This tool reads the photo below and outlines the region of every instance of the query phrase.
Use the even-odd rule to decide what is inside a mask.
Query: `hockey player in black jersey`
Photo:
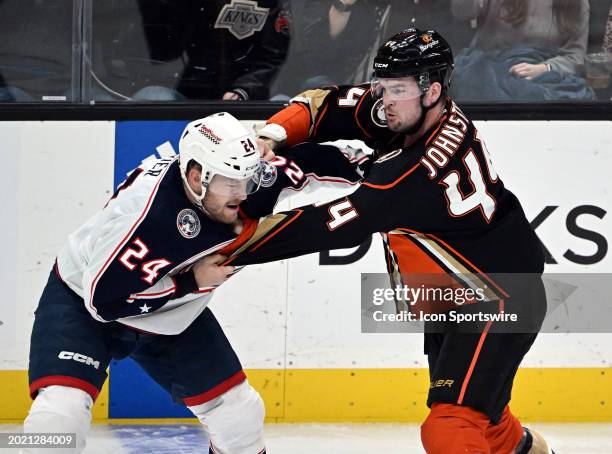
[[[106,370],[112,358],[131,357],[178,402],[184,404],[198,417],[210,434],[210,451],[219,454],[259,454],[265,451],[263,436],[264,405],[258,393],[249,385],[239,360],[208,305],[214,290],[236,271],[233,266],[216,266],[219,261],[249,238],[258,223],[252,219],[269,214],[285,190],[296,190],[316,184],[308,179],[333,175],[335,181],[355,185],[360,178],[354,156],[331,145],[322,150],[307,144],[293,149],[267,163],[261,161],[255,137],[230,114],[220,113],[189,123],[181,136],[179,157],[157,160],[134,170],[102,209],[70,235],[57,260],[37,307],[30,347],[29,380],[33,403],[24,424],[25,433],[56,432],[76,433],[76,453],[83,451],[91,420],[91,407],[107,377]]]
[[[492,291],[486,306],[500,312],[510,304],[525,309],[531,318],[529,329],[515,333],[500,333],[492,322],[476,325],[478,332],[425,332],[425,352],[429,358],[431,387],[427,403],[431,410],[420,431],[423,445],[428,454],[550,453],[543,437],[523,427],[508,408],[512,383],[521,360],[534,341],[545,311],[546,302],[540,277],[545,263],[541,245],[525,216],[518,199],[505,186],[495,170],[482,137],[472,123],[447,94],[454,66],[451,49],[442,36],[434,31],[406,30],[391,37],[380,49],[374,61],[374,78],[370,84],[329,87],[307,91],[295,97],[289,106],[270,118],[260,134],[267,150],[308,141],[317,142],[339,139],[361,139],[374,148],[376,159],[357,192],[326,204],[303,207],[262,219],[254,236],[227,263],[243,265],[277,260],[318,251],[357,246],[375,231],[382,234],[391,283],[398,284],[426,272],[448,277],[449,285],[456,285],[456,276],[473,275]],[[491,273],[531,273],[527,285],[517,285],[512,278],[499,282]]]

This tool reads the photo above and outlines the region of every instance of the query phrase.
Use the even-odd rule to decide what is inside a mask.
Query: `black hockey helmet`
[[[437,32],[433,30],[422,31],[416,28],[409,28],[392,36],[380,47],[374,61],[373,67],[375,79],[388,78],[399,78],[409,76],[414,76],[425,91],[429,88],[432,74],[442,84],[443,90],[447,89],[450,83],[454,67],[453,57],[451,48],[445,39]]]

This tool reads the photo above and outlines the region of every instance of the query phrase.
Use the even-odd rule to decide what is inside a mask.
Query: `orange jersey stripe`
[[[354,114],[355,121],[358,126],[366,136],[368,138],[372,138],[372,135],[367,132],[363,127],[359,121],[358,116],[359,110],[363,102],[366,98],[368,94],[371,90],[369,87],[361,98],[358,104]]]
[[[458,405],[462,404],[465,393],[480,353],[485,340],[492,323],[491,321],[488,321],[484,330],[480,338],[476,349],[471,362],[467,373],[464,379],[461,389],[457,403]]]
[[[406,228],[397,228],[397,230],[404,231],[411,233],[423,235],[429,238],[433,239],[438,243],[445,246],[447,250],[453,253],[457,257],[462,259],[466,263],[472,267],[475,271],[481,275],[501,292],[504,297],[508,298],[509,296],[503,289],[488,276],[475,265],[465,257],[447,243],[436,236],[432,234],[427,234]]]
[[[389,246],[395,254],[404,285],[415,288],[424,285],[431,287],[453,287],[456,283],[441,266],[420,248],[409,238],[403,235],[388,234],[388,238]],[[415,313],[438,313],[456,308],[453,302],[431,301],[419,300],[411,303],[413,306],[412,311]],[[434,303],[433,306],[429,303]]]
[[[329,104],[326,104],[322,111],[318,116],[318,117],[314,126],[312,135],[315,136],[316,136],[317,130],[323,118],[326,114],[329,106]]]
[[[488,280],[498,290],[502,293],[504,297],[508,298],[509,296],[507,292],[490,278],[487,274],[482,271],[475,265],[465,257],[447,243],[439,238],[432,234],[425,234],[434,239],[439,243],[443,244],[448,249],[456,255],[462,259],[480,274]]]
[[[255,232],[257,228],[258,222],[252,219],[245,216],[241,216],[243,223],[243,228],[239,235],[229,244],[220,250],[218,253],[223,255],[228,256],[235,251],[241,247],[244,243],[250,239]]]
[[[377,185],[370,183],[365,182],[361,185],[376,189],[380,189],[382,190],[391,188],[395,186],[417,169],[420,164],[418,163],[417,163],[410,169],[405,173],[393,182],[385,185]]]
[[[391,249],[396,255],[399,267],[402,274],[420,273],[425,274],[429,273],[434,274],[442,273],[446,274],[446,271],[436,262],[411,241],[411,240],[403,235],[388,234],[388,239],[389,245]]]

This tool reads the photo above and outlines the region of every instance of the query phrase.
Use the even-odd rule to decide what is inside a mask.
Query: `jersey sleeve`
[[[345,187],[353,187],[358,184],[371,164],[370,157],[361,151],[350,147],[340,148],[336,146],[311,143],[303,143],[284,150],[270,162],[262,180],[262,187],[256,192],[248,197],[241,207],[245,214],[251,218],[256,219],[272,213],[275,206],[284,195],[302,191],[306,189],[313,190],[322,186]]]
[[[227,263],[234,265],[242,265],[269,262],[325,250],[345,248],[357,246],[373,233],[389,229],[392,222],[387,208],[388,200],[381,191],[377,191],[366,186],[362,186],[351,195],[320,205],[316,204],[268,216],[260,220],[257,229],[249,241],[231,256]],[[377,211],[376,215],[371,214],[374,206]]]
[[[410,227],[423,222],[421,218],[426,216],[427,204],[423,197],[403,197],[402,194],[422,194],[422,185],[424,174],[418,162],[407,161],[401,149],[373,162],[367,176],[356,191],[349,195],[324,204],[315,204],[276,214],[260,219],[257,228],[248,241],[231,256],[227,263],[234,265],[243,265],[269,262],[298,256],[320,251],[358,246],[372,233],[393,231],[400,224],[405,227]]]
[[[360,139],[371,145],[376,142],[389,143],[397,136],[387,128],[382,100],[377,100],[372,97],[368,83],[354,86],[338,86],[315,89],[306,91],[293,98],[290,105],[273,116],[267,121],[267,125],[260,131],[260,135],[276,139],[274,134],[267,135],[268,131],[273,131],[272,125],[281,125],[286,134],[286,145],[291,146],[304,141],[312,141],[321,142],[342,139]]]

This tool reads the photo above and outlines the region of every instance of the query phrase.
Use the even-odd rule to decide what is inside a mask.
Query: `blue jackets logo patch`
[[[179,212],[177,219],[177,227],[180,234],[185,238],[190,239],[196,237],[199,233],[201,228],[201,224],[196,212],[191,209],[184,209]]]
[[[254,181],[260,185],[265,188],[272,186],[276,182],[277,178],[277,168],[273,165],[266,161],[261,161],[261,172],[254,176]]]

